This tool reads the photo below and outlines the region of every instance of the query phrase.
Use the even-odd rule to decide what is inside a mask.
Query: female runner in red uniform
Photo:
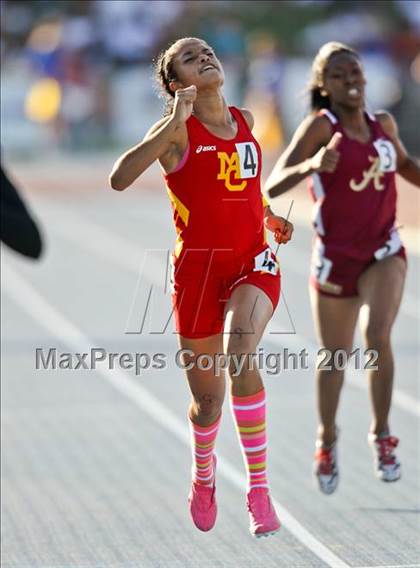
[[[352,48],[332,41],[322,47],[314,60],[311,93],[312,112],[298,128],[289,146],[280,158],[267,182],[266,189],[271,198],[288,191],[307,176],[311,175],[310,185],[314,202],[314,226],[316,231],[311,268],[311,303],[319,344],[333,353],[340,349],[351,352],[355,327],[361,306],[367,306],[368,310],[362,314],[361,323],[365,346],[378,351],[377,370],[368,371],[373,417],[368,438],[373,450],[376,476],[386,482],[400,479],[400,464],[394,452],[399,440],[390,434],[388,419],[391,402],[394,367],[390,338],[392,326],[400,305],[406,270],[406,255],[395,225],[396,207],[395,172],[420,187],[420,168],[407,153],[400,139],[395,121],[389,113],[382,111],[370,115],[365,108],[364,91],[366,82],[359,55]],[[338,484],[336,413],[344,375],[331,361],[332,370],[316,369],[319,423],[314,469],[321,491],[330,495]]]
[[[126,152],[115,164],[109,181],[115,190],[124,190],[158,158],[161,165],[172,205],[178,237],[173,255],[172,297],[180,346],[192,351],[187,363],[195,363],[200,354],[226,354],[229,358],[232,409],[248,473],[247,499],[251,533],[256,536],[272,534],[281,526],[270,499],[266,474],[266,457],[265,392],[259,372],[246,362],[239,370],[232,357],[254,353],[279,298],[280,274],[276,260],[265,240],[264,223],[273,231],[277,242],[288,242],[293,226],[263,205],[260,183],[261,167],[261,150],[251,131],[254,119],[249,111],[227,106],[221,91],[224,78],[222,67],[211,48],[203,41],[195,38],[180,39],[160,56],[156,66],[158,78],[171,104],[169,114],[153,126],[140,144]],[[219,426],[226,382],[212,370],[202,370],[195,365],[187,374],[192,396],[189,412],[193,458],[193,479],[189,499],[191,515],[197,528],[206,532],[214,526],[216,518],[214,445]]]

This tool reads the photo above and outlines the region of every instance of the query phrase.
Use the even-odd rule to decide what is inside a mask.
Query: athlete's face
[[[185,88],[191,85],[196,85],[198,90],[201,88],[218,87],[222,85],[224,81],[224,76],[223,69],[213,50],[203,40],[191,40],[181,44],[174,57],[173,66],[177,79],[171,83],[171,87],[174,91],[178,88]]]
[[[364,94],[366,82],[362,66],[358,58],[349,53],[339,53],[332,56],[329,61],[324,72],[323,83],[322,87],[333,103],[352,108],[356,108],[364,106]]]

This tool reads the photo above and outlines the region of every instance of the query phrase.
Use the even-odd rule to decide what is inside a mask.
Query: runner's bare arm
[[[180,139],[180,129],[186,126],[178,124],[172,115],[160,120],[149,130],[140,144],[133,147],[126,152],[115,162],[109,179],[111,187],[119,192],[129,187],[156,159],[170,159],[171,155],[175,154],[177,145]]]
[[[393,116],[389,113],[385,111],[380,111],[375,114],[381,125],[384,131],[391,139],[395,147],[397,155],[397,172],[405,179],[420,188],[420,165],[413,157],[409,155],[400,138],[397,124]]]
[[[293,224],[286,219],[275,214],[272,210],[265,197],[263,195],[264,215],[264,225],[266,229],[274,233],[274,238],[276,242],[280,244],[284,244],[288,242],[291,238],[294,228]]]
[[[186,122],[191,115],[193,108],[193,103],[197,95],[197,90],[195,84],[183,89],[178,89],[175,94],[174,105],[171,115],[157,122],[149,131],[141,143],[129,150],[118,159],[114,166],[110,176],[111,187],[116,190],[121,191],[130,186],[157,158],[168,173],[178,164],[187,146],[188,140]]]
[[[282,217],[276,215],[272,210],[267,200],[263,195],[264,217],[264,224],[267,229],[274,233],[274,238],[277,243],[287,243],[291,238],[294,229],[293,224]],[[247,109],[241,107],[241,111],[251,131],[252,131],[254,124],[254,118],[251,112]]]
[[[244,117],[251,131],[252,131],[255,122],[252,114],[251,111],[245,108],[240,108],[240,110]],[[266,217],[270,215],[274,215],[276,214],[272,211],[270,205],[264,195],[263,197],[264,217]]]
[[[254,119],[253,115],[249,109],[244,108],[240,108],[240,110],[244,117],[251,131],[252,131],[255,122]],[[275,214],[271,209],[271,208],[265,196],[263,196],[264,218]]]
[[[296,131],[291,142],[285,151],[280,157],[273,170],[266,181],[265,190],[271,198],[278,196],[292,188],[309,175],[316,171],[321,171],[321,167],[325,165],[317,158],[322,158],[322,150],[325,155],[325,145],[329,142],[332,133],[331,126],[327,118],[320,116],[313,116],[311,115],[302,122]]]

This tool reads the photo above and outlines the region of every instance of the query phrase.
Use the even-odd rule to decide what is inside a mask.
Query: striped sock
[[[266,426],[265,422],[266,412],[265,390],[263,389],[253,395],[242,397],[232,395],[231,399],[232,409],[234,416],[238,433],[242,447],[245,464],[248,472],[248,491],[255,487],[268,487],[266,472],[266,461],[267,445]]]
[[[208,426],[200,426],[194,423],[189,419],[191,437],[192,453],[193,460],[192,475],[193,481],[201,485],[212,486],[214,477],[213,466],[213,457],[215,442],[221,420],[221,414],[214,423]]]

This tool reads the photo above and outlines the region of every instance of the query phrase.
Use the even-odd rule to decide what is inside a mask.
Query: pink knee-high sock
[[[193,460],[192,475],[193,481],[201,485],[212,486],[214,478],[213,458],[215,442],[221,420],[221,414],[214,423],[208,426],[198,426],[189,419],[191,438],[192,454]]]
[[[265,390],[263,389],[255,394],[248,396],[241,397],[232,395],[231,400],[232,409],[236,424],[238,434],[242,448],[244,459],[248,473],[248,490],[257,487],[268,487],[266,472],[266,456],[267,450],[266,421],[266,411]]]

